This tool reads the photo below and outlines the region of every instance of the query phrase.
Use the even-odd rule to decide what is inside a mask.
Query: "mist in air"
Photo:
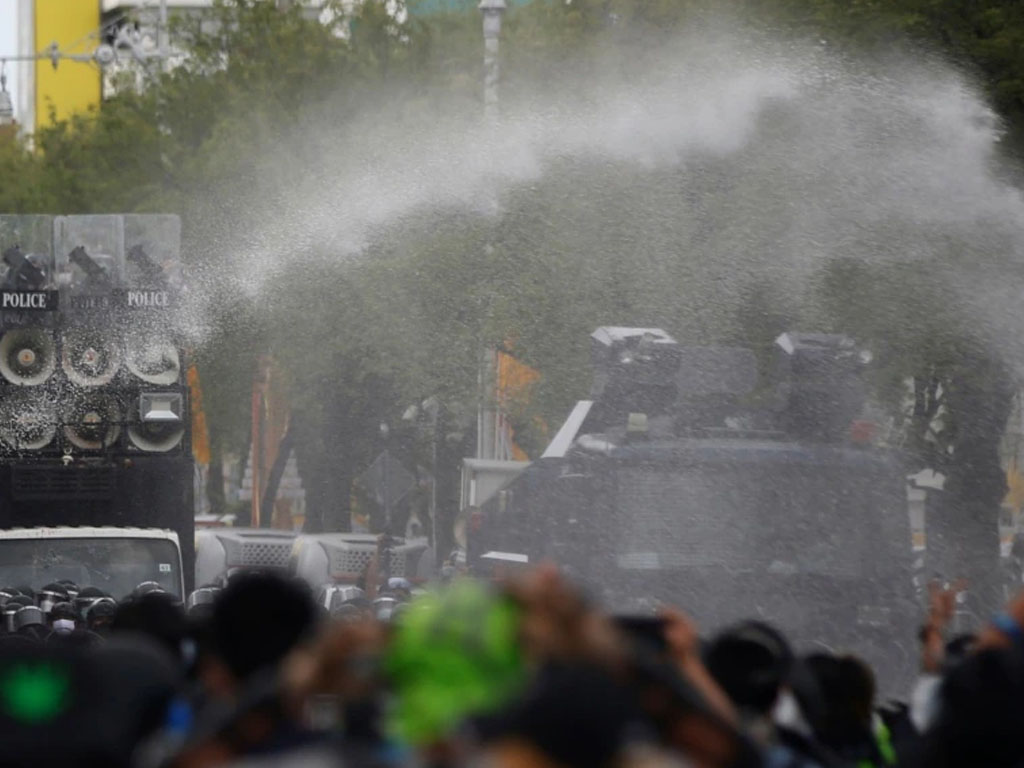
[[[382,91],[376,101],[339,122],[312,110],[264,148],[244,199],[229,202],[246,215],[240,224],[215,204],[197,211],[203,236],[228,253],[229,274],[197,280],[196,336],[212,331],[205,309],[229,288],[272,310],[288,275],[313,265],[346,274],[372,267],[382,254],[414,256],[454,225],[513,231],[519,239],[504,249],[500,234],[485,241],[503,257],[543,262],[544,270],[576,276],[549,286],[552,291],[590,290],[595,284],[629,281],[632,292],[609,309],[605,322],[665,325],[681,335],[715,337],[742,306],[753,284],[797,324],[827,329],[841,322],[821,298],[822,271],[836,259],[909,269],[947,301],[987,342],[1017,344],[1011,318],[1021,296],[1004,275],[1021,268],[1024,203],[999,164],[999,122],[968,77],[932,57],[907,55],[869,62],[836,53],[820,42],[773,41],[726,24],[641,52],[556,72],[544,82],[527,82],[505,66],[500,122],[487,124],[475,105]],[[521,290],[514,275],[501,274],[503,299],[514,305]],[[405,295],[417,295],[417,277],[411,273],[395,278]],[[414,303],[402,306],[411,328],[423,328]]]
[[[504,66],[500,120],[485,122],[478,102],[385,89],[345,118],[312,108],[263,147],[242,199],[212,202],[194,213],[205,240],[228,256],[197,287],[196,336],[218,329],[212,317],[225,291],[243,295],[272,321],[279,356],[298,383],[296,399],[331,393],[340,366],[320,350],[367,345],[380,368],[397,370],[419,390],[400,394],[411,402],[439,392],[451,402],[474,402],[479,354],[486,344],[510,340],[542,374],[535,402],[555,429],[575,398],[587,396],[586,335],[598,325],[661,326],[684,344],[747,343],[785,329],[860,334],[910,347],[928,334],[933,316],[1022,362],[1018,324],[1024,249],[1024,204],[1000,150],[1000,124],[971,77],[931,55],[907,53],[864,59],[816,41],[772,39],[729,22],[651,48],[615,51],[588,63],[569,61],[540,80]],[[859,492],[839,479],[821,491],[821,499]]]

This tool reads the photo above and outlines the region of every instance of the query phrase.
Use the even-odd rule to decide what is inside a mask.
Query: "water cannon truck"
[[[153,529],[152,536],[179,553],[160,552],[157,566],[168,565],[190,586],[192,581],[194,518],[189,396],[181,301],[180,220],[174,215],[145,215],[41,216],[0,216],[0,530],[33,528],[64,531],[67,535],[47,535],[51,554],[59,542],[80,538],[81,530],[104,531],[95,552],[106,546],[143,557],[139,568],[149,568],[140,538],[139,529]],[[123,542],[114,548],[115,530],[124,530]]]
[[[590,398],[578,402],[541,457],[483,505],[468,535],[469,562],[478,568],[486,552],[516,552],[532,561],[553,560],[585,585],[611,612],[646,612],[665,601],[690,611],[705,632],[744,618],[762,618],[780,627],[801,646],[851,649],[861,653],[884,675],[914,668],[916,604],[904,466],[898,454],[875,444],[860,417],[866,397],[861,375],[871,356],[844,335],[785,333],[777,338],[768,360],[759,360],[752,350],[732,347],[686,347],[659,328],[601,327],[590,336],[594,377]]]

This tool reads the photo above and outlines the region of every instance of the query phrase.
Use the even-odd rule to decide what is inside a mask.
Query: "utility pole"
[[[436,568],[439,562],[439,544],[437,536],[437,497],[438,463],[439,418],[441,407],[440,401],[436,396],[432,396],[423,402],[424,409],[430,417],[431,433],[431,493],[429,503],[429,510],[431,529],[431,540],[434,553],[434,561],[432,565]]]
[[[168,71],[169,67],[169,29],[167,0],[160,0],[159,11],[159,26],[158,41],[159,59],[161,63],[161,67],[164,72]]]
[[[484,45],[484,119],[489,126],[495,126],[499,118],[499,83],[500,79],[499,56],[499,44],[503,15],[507,7],[506,0],[480,0],[478,7],[482,14]],[[482,354],[478,374],[477,459],[497,459],[495,444],[498,410],[494,401],[494,372],[495,354],[493,349],[485,349]],[[487,244],[487,250],[491,249],[493,245]]]
[[[384,509],[384,519],[385,529],[384,533],[389,536],[393,535],[392,526],[392,515],[389,484],[390,484],[390,477],[389,466],[390,462],[389,447],[389,440],[390,430],[387,422],[382,421],[380,425],[380,432],[382,441],[384,448],[382,455],[382,501]]]
[[[498,54],[502,20],[503,15],[507,7],[505,0],[480,0],[478,8],[482,12],[483,20],[484,52],[484,110],[485,118],[490,122],[496,121],[498,117],[499,85],[500,74]]]

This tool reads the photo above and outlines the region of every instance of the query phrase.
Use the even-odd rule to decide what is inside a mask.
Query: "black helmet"
[[[206,605],[211,605],[215,600],[217,595],[221,590],[217,587],[202,587],[193,591],[188,597],[186,603],[186,610],[190,611],[197,606]]]
[[[32,605],[22,607],[15,612],[13,622],[15,631],[19,632],[29,627],[36,626],[41,627],[45,627],[45,618],[42,610],[36,606]]]
[[[35,604],[34,600],[29,597],[22,594],[18,594],[8,600],[4,608],[34,606]]]
[[[158,592],[165,592],[164,588],[157,582],[153,581],[145,581],[136,586],[132,592],[130,597],[138,598],[151,593]]]
[[[30,586],[26,585],[20,585],[15,588],[23,595],[30,598],[34,604],[35,600],[35,592]]]
[[[72,601],[79,593],[79,587],[75,582],[69,579],[61,579],[54,583],[63,586],[69,597]]]
[[[346,605],[350,605],[357,600],[365,601],[365,591],[359,587],[350,585],[331,588],[329,603],[327,607],[332,613],[340,607]],[[362,608],[362,606],[357,605],[356,608]]]
[[[7,600],[3,607],[4,627],[6,632],[11,633],[15,633],[15,626],[14,617],[18,610],[27,606],[34,606],[34,602],[25,595],[19,594]]]
[[[69,598],[66,588],[58,583],[49,583],[36,593],[36,597],[39,606],[44,613],[49,613],[53,605],[60,602],[66,602]]]
[[[60,602],[54,604],[50,611],[49,616],[51,624],[56,632],[69,632],[74,630],[79,617],[73,604],[69,602]]]
[[[96,587],[90,586],[84,588],[79,591],[78,595],[74,598],[73,602],[79,614],[83,616],[88,611],[89,607],[99,599],[107,596],[105,592]]]
[[[105,597],[99,599],[89,608],[84,617],[89,629],[95,631],[99,629],[104,629],[111,624],[117,611],[117,603],[111,598]]]

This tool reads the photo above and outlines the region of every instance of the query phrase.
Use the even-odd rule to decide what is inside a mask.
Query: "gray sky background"
[[[17,54],[18,13],[17,12],[18,0],[0,0],[0,57]],[[8,62],[6,66],[7,82],[7,89],[12,95],[12,99],[17,108],[18,68],[18,62]]]

